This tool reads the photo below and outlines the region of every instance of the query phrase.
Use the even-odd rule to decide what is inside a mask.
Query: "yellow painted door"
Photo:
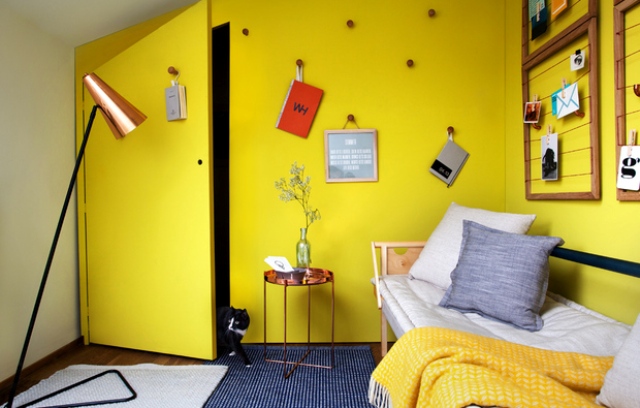
[[[208,359],[215,357],[215,304],[212,227],[212,182],[210,114],[210,65],[209,61],[210,27],[207,0],[202,0],[136,42],[95,70],[101,78],[148,116],[148,120],[123,139],[114,139],[100,113],[96,118],[86,151],[83,186],[79,190],[79,211],[81,234],[81,288],[83,331],[89,342]],[[166,118],[164,91],[175,77],[167,72],[170,65],[180,72],[179,83],[187,88],[187,119],[169,122]],[[84,111],[87,116],[93,103],[85,91]]]

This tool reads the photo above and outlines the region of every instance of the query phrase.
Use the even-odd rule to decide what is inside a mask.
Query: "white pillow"
[[[451,283],[450,275],[457,263],[462,240],[463,228],[463,220],[470,220],[488,227],[512,233],[525,234],[537,216],[496,212],[480,209],[465,207],[452,202],[444,216],[429,238],[419,257],[408,272],[412,278],[427,281],[438,286],[443,289],[447,289]]]
[[[639,315],[631,331],[616,355],[612,367],[605,376],[604,383],[599,395],[597,397],[596,402],[610,408],[616,408],[637,407],[640,400],[640,389],[639,385],[640,373],[640,315]]]

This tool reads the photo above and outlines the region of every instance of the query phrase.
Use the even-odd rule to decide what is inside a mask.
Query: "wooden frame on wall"
[[[551,46],[554,42],[559,41],[574,30],[579,27],[590,19],[597,16],[597,0],[567,0],[568,3],[567,8],[560,17],[550,22],[550,28],[547,33],[532,41],[530,36],[531,30],[531,22],[529,18],[529,0],[522,0],[522,58],[523,64],[535,58],[547,48]],[[550,3],[548,0],[544,3]]]
[[[342,130],[325,130],[324,134],[325,156],[325,174],[327,183],[342,182],[371,182],[378,181],[377,148],[377,129],[344,129]]]
[[[618,167],[620,160],[620,153],[621,147],[627,144],[627,127],[631,128],[629,121],[635,121],[640,128],[640,100],[636,94],[635,87],[640,81],[640,75],[635,82],[630,77],[640,68],[640,39],[627,43],[627,37],[628,29],[633,29],[636,37],[640,36],[640,9],[633,9],[640,4],[640,0],[616,0],[614,10],[614,49],[615,71],[615,104],[616,126],[616,172],[616,181],[618,176]],[[623,190],[616,188],[617,199],[621,201],[640,201],[640,191]],[[626,17],[628,11],[637,13],[632,24],[627,28]],[[635,69],[626,69],[631,67]]]
[[[589,18],[564,36],[550,41],[547,45],[528,57],[522,68],[523,92],[523,102],[531,101],[533,94],[542,94],[543,109],[542,126],[535,130],[531,124],[524,124],[525,173],[526,199],[552,199],[556,200],[573,199],[600,199],[599,136],[597,23],[595,18]],[[532,89],[532,82],[545,79],[558,82],[552,86],[560,87],[562,78],[568,74],[569,57],[576,48],[583,48],[587,55],[586,75],[574,74],[581,90],[581,112],[584,116],[552,121],[551,108],[551,95],[554,90],[545,85],[538,89]],[[554,132],[563,137],[561,153],[564,163],[571,163],[571,168],[560,163],[560,179],[556,182],[545,183],[540,177],[534,177],[534,168],[541,163],[541,157],[531,152],[539,152],[541,139],[547,133],[548,125],[554,125]]]

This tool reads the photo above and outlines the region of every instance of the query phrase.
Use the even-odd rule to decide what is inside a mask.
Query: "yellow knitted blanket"
[[[449,329],[426,327],[411,330],[400,338],[370,376],[369,402],[378,408],[425,407],[464,407],[469,405],[509,407],[596,407],[595,398],[603,384],[605,374],[613,363],[613,357],[599,357],[583,354],[545,350]]]

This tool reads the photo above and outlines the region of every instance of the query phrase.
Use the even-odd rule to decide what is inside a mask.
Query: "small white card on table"
[[[264,261],[269,265],[275,270],[281,272],[293,272],[294,270],[290,264],[286,257],[276,256],[268,256]]]

